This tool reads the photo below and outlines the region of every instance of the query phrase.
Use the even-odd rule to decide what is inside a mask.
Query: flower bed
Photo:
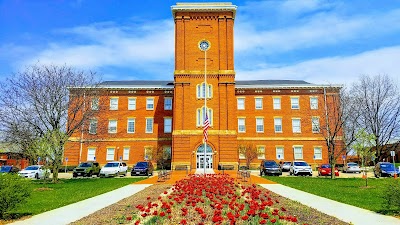
[[[241,185],[228,175],[218,174],[207,174],[206,176],[202,175],[190,175],[188,179],[184,179],[177,182],[170,190],[166,191],[159,196],[156,201],[150,201],[146,204],[140,204],[135,207],[140,210],[132,217],[127,217],[127,220],[132,220],[132,224],[193,224],[197,225],[210,224],[297,224],[297,217],[290,214],[284,207],[279,204],[279,200],[272,198],[269,191],[254,185]]]

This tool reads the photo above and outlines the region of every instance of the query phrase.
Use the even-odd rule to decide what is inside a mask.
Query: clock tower
[[[211,169],[217,169],[218,165],[228,164],[233,165],[238,165],[236,104],[235,91],[235,80],[233,44],[233,31],[236,7],[230,3],[178,3],[172,7],[172,12],[175,23],[175,56],[174,89],[172,151],[172,166],[181,165],[186,165],[193,169],[201,169],[205,167]],[[206,114],[210,123],[206,150],[204,146],[203,126]]]

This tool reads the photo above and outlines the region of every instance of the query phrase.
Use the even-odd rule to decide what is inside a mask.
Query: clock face
[[[199,47],[201,51],[206,51],[210,48],[210,44],[207,40],[203,40],[199,42]]]

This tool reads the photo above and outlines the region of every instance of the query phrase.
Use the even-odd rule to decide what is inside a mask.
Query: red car
[[[331,165],[329,164],[322,164],[322,165],[318,167],[318,175],[321,176],[330,176],[331,174]],[[335,167],[335,176],[339,176],[339,173],[338,168]]]

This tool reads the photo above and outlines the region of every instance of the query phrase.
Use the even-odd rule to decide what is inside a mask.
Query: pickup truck
[[[100,166],[98,162],[83,162],[79,164],[78,167],[74,168],[73,173],[73,177],[83,176],[84,177],[92,177],[92,175],[96,175],[99,176],[100,172]]]
[[[125,162],[122,162],[114,161],[112,162],[108,162],[100,171],[100,177],[111,177],[122,176],[120,175],[126,176],[127,174],[127,170],[128,168]]]

